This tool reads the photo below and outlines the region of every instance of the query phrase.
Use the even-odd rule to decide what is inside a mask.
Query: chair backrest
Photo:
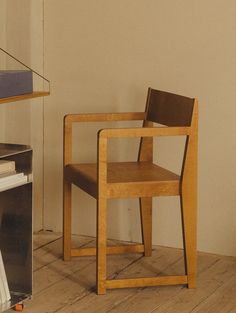
[[[150,88],[149,87],[146,105],[146,118],[143,124],[144,127],[152,127],[154,122],[156,123],[171,127],[191,127],[193,131],[191,132],[191,136],[187,136],[186,140],[182,174],[185,166],[188,162],[188,157],[193,151],[194,155],[194,159],[196,157],[197,145],[197,113],[197,103],[196,99],[189,98],[184,96],[177,95],[172,93],[161,91]],[[147,137],[145,138],[141,138],[138,157],[138,161],[153,161],[153,137]]]
[[[174,94],[162,91],[160,91],[149,88],[148,93],[147,102],[147,106],[146,110],[147,114],[146,120],[168,126],[189,126],[191,125],[193,109],[194,105],[194,99]]]

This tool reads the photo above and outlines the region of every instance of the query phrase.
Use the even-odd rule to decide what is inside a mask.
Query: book
[[[10,300],[11,298],[8,284],[5,270],[3,260],[1,250],[0,253],[0,300],[2,304]]]
[[[23,173],[17,173],[19,174],[15,174],[2,178],[3,180],[2,182],[0,178],[0,191],[5,191],[5,190],[13,188],[24,184],[28,182],[28,176]]]
[[[24,94],[32,93],[33,91],[33,80],[32,71],[26,70],[0,70],[0,98],[11,97]]]
[[[8,181],[13,181],[20,178],[20,177],[24,176],[24,173],[22,172],[18,173],[14,171],[15,172],[9,172],[1,174],[0,175],[0,184]]]
[[[0,174],[6,173],[9,172],[14,172],[15,170],[15,161],[11,161],[2,159],[0,161]]]
[[[12,172],[8,173],[0,174],[0,186],[11,182],[15,182],[22,178],[24,175],[24,173],[21,173]]]

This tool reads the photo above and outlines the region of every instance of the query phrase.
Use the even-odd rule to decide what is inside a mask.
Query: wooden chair
[[[197,129],[198,117],[197,100],[149,88],[145,112],[126,113],[70,114],[65,116],[64,121],[64,216],[63,246],[64,260],[69,260],[75,256],[81,256],[96,255],[97,289],[97,294],[106,294],[106,289],[166,285],[186,284],[190,288],[196,288],[196,250],[197,194]],[[157,277],[110,280],[106,279],[106,254],[132,253],[142,252],[146,256],[150,256],[152,249],[152,197],[161,196],[175,196],[180,195],[183,229],[185,264],[185,275],[179,276],[161,276]],[[107,200],[113,198],[140,198],[142,237],[142,244],[106,247],[107,211]],[[97,243],[96,248],[87,248],[71,249],[71,186],[74,184],[89,194],[97,200]],[[125,128],[101,129],[97,136],[98,149],[97,156],[97,164],[72,164],[72,126],[73,122],[124,121],[128,120],[143,120],[143,127],[137,128]],[[153,140],[154,136],[186,136],[186,141],[182,169],[180,176],[153,163]],[[138,162],[107,163],[107,143],[109,138],[141,137]],[[164,126],[153,127],[155,122]]]

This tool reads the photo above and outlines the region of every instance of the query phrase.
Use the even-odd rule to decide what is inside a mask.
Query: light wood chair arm
[[[190,135],[191,131],[191,127],[147,127],[149,128],[141,127],[142,128],[136,127],[138,128],[121,128],[103,129],[99,131],[98,136],[101,138],[112,138],[133,137],[147,137],[166,136],[183,136]]]
[[[185,136],[190,135],[191,127],[150,127],[148,128],[142,127],[140,128],[121,128],[103,129],[98,132],[98,150],[97,155],[98,173],[99,179],[98,179],[100,186],[99,188],[103,188],[104,184],[106,184],[107,162],[107,142],[109,138],[120,138],[129,137],[133,138],[138,137],[145,137],[168,136]]]
[[[124,121],[128,121],[143,120],[147,117],[145,112],[119,112],[117,113],[92,113],[72,114],[64,115],[63,141],[63,164],[64,166],[72,162],[72,125],[73,123],[82,122],[103,122]]]
[[[143,120],[147,117],[145,112],[119,112],[117,113],[91,113],[73,114],[69,114],[64,117],[64,125],[68,125],[75,122],[91,122],[120,121],[142,120]]]

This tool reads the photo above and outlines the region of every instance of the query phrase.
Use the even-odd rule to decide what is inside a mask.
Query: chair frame
[[[190,288],[196,288],[196,282],[197,252],[196,250],[197,242],[196,236],[197,226],[197,155],[198,133],[198,104],[197,99],[194,99],[193,113],[190,126],[172,127],[153,127],[153,123],[146,120],[147,112],[106,113],[76,114],[69,114],[64,117],[64,146],[63,167],[72,163],[72,124],[80,122],[106,122],[143,120],[143,127],[133,128],[123,128],[103,129],[98,132],[97,139],[98,150],[97,153],[97,180],[98,184],[97,195],[97,241],[96,248],[71,248],[71,221],[72,217],[71,206],[71,198],[72,194],[71,183],[64,179],[63,184],[63,255],[65,262],[76,256],[81,256],[96,255],[97,268],[96,272],[97,294],[105,294],[107,289],[119,288],[185,284]],[[146,188],[138,188],[138,191],[131,188],[128,192],[128,197],[139,197],[140,203],[141,220],[143,243],[137,244],[107,247],[106,242],[107,238],[106,234],[107,230],[107,200],[111,198],[121,198],[118,186],[112,185],[107,182],[107,143],[110,138],[141,138],[140,150],[139,152],[138,161],[148,161],[152,162],[153,154],[153,138],[159,136],[186,136],[186,141],[180,180],[179,190],[175,191],[173,188],[171,195],[179,195],[180,199],[182,218],[185,261],[185,275],[141,278],[108,280],[106,276],[106,254],[134,253],[144,253],[145,256],[150,256],[152,249],[152,197],[161,195],[157,188],[157,184],[151,184]]]

